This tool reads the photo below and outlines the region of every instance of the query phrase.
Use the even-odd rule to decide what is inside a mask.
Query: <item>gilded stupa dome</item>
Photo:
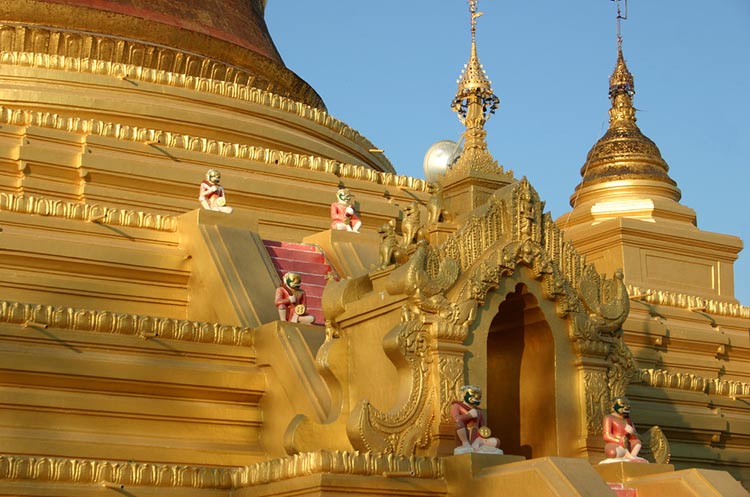
[[[51,29],[50,40],[30,40],[37,53],[42,47],[37,46],[40,42],[59,54],[70,50],[71,46],[55,47],[53,39],[67,39],[64,35],[93,34],[107,39],[89,44],[91,53],[82,53],[81,56],[132,65],[132,51],[147,65],[164,65],[167,58],[170,72],[205,77],[206,69],[216,74],[216,61],[226,66],[219,78],[250,84],[255,87],[319,108],[325,108],[322,99],[310,86],[285,66],[270,36],[264,18],[265,0],[15,0],[0,3],[0,19],[3,31],[19,26]],[[203,57],[211,63],[197,63],[191,56]],[[143,43],[143,48],[131,49],[133,41]],[[127,48],[117,51],[118,44]]]
[[[571,199],[571,206],[583,192],[589,199],[594,191],[597,197],[607,194],[608,186],[617,185],[616,190],[621,191],[624,187],[631,194],[646,193],[647,188],[648,196],[655,195],[678,201],[681,195],[675,183],[668,175],[669,168],[655,143],[643,134],[636,124],[635,110],[633,106],[634,84],[633,77],[626,65],[621,48],[618,48],[618,56],[616,66],[610,78],[609,87],[609,96],[612,103],[608,130],[589,151],[586,161],[581,169],[582,180]]]

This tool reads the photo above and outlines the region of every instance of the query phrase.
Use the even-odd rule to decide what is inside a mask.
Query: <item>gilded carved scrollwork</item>
[[[420,241],[415,252],[407,262],[393,271],[390,276],[387,285],[388,292],[392,294],[403,294],[415,298],[417,303],[422,304],[431,298],[439,295],[454,283],[459,274],[460,270],[456,261],[449,257],[442,257],[437,250],[431,247],[424,241]]]
[[[642,450],[642,457],[649,459],[649,456],[656,464],[669,464],[671,457],[671,447],[666,437],[659,426],[652,426],[646,433],[644,437],[644,450]]]
[[[440,397],[441,401],[440,410],[440,423],[447,423],[451,421],[450,409],[453,399],[459,398],[459,388],[464,384],[463,377],[463,367],[464,363],[462,355],[447,355],[439,358],[438,370],[440,381]]]
[[[438,252],[422,241],[409,261],[392,272],[386,287],[391,294],[406,294],[409,298],[402,311],[402,322],[387,334],[384,347],[387,353],[397,365],[407,368],[411,371],[411,383],[407,401],[394,412],[385,413],[377,409],[366,400],[360,402],[353,411],[347,427],[350,440],[356,449],[399,454],[413,454],[419,449],[427,448],[432,440],[433,422],[441,415],[435,411],[436,398],[439,388],[435,375],[430,373],[435,356],[433,346],[437,335],[447,336],[462,335],[464,320],[471,316],[471,309],[464,309],[448,301],[443,294],[455,281],[459,273],[458,264],[450,258],[442,258]]]
[[[611,334],[620,329],[629,312],[629,298],[627,289],[623,282],[623,274],[621,270],[616,271],[613,280],[608,280],[598,275],[593,265],[586,265],[579,287],[583,303],[598,332],[605,334]]]
[[[435,417],[433,397],[435,393],[432,376],[428,374],[432,360],[431,341],[430,334],[419,318],[415,318],[401,323],[386,336],[386,351],[390,356],[397,354],[396,364],[404,360],[413,375],[408,399],[396,412],[384,413],[376,408],[366,400],[360,401],[354,409],[348,423],[347,430],[351,442],[356,450],[407,455],[414,454],[418,448],[425,448],[430,445],[432,426]]]
[[[621,326],[629,311],[628,295],[619,273],[612,279],[603,278],[567,243],[549,215],[542,214],[544,205],[525,179],[509,187],[512,192],[504,197],[493,196],[478,216],[472,217],[437,249],[422,242],[409,260],[392,272],[386,287],[389,293],[407,295],[402,323],[388,334],[388,340],[399,342],[399,347],[388,347],[389,355],[398,368],[411,368],[412,384],[408,400],[390,414],[382,413],[366,402],[358,407],[349,425],[349,436],[356,448],[411,454],[426,446],[435,417],[446,422],[447,402],[455,397],[455,387],[463,381],[460,370],[463,359],[428,351],[437,349],[437,342],[461,344],[466,340],[479,308],[504,279],[524,266],[540,283],[544,298],[555,302],[558,316],[569,321],[569,337],[577,354],[595,357],[608,367],[582,371],[587,432],[594,434],[601,433],[601,422],[613,396],[622,395],[635,369],[632,355],[620,336]],[[420,354],[405,345],[416,341],[422,345]],[[439,357],[437,368],[427,367],[434,353]],[[440,401],[439,413],[433,412],[436,398]]]
[[[602,423],[605,413],[609,413],[610,401],[610,397],[608,391],[607,377],[606,372],[599,370],[592,370],[583,372],[583,379],[585,394],[586,418],[586,426],[588,435],[600,435],[602,432]]]
[[[447,172],[445,177],[449,179],[472,173],[479,173],[506,178],[509,182],[513,180],[512,171],[505,171],[503,167],[494,158],[487,150],[472,149],[467,153],[462,154],[451,168]]]
[[[610,348],[608,359],[609,366],[607,370],[607,382],[611,398],[624,397],[626,388],[637,372],[635,360],[631,351],[625,344],[622,336],[618,336],[614,340]]]
[[[528,240],[540,244],[542,240],[542,212],[544,207],[544,203],[539,201],[538,196],[525,177],[517,184],[514,198],[515,218],[514,241]]]

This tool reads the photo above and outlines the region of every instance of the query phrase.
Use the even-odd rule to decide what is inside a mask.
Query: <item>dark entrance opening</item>
[[[535,297],[529,293],[525,284],[519,283],[500,305],[498,311],[491,324],[487,342],[487,389],[485,396],[488,413],[488,424],[494,436],[499,436],[503,450],[509,454],[523,455],[528,458],[557,455],[557,436],[555,402],[555,359],[553,335]]]

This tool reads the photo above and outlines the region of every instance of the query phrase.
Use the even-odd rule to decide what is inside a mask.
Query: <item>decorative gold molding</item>
[[[52,328],[135,336],[143,338],[158,338],[192,342],[240,346],[253,346],[253,330],[249,328],[210,323],[159,317],[38,304],[32,304],[7,301],[0,301],[0,322]]]
[[[403,175],[379,171],[363,166],[343,163],[330,159],[240,144],[169,132],[151,128],[125,125],[93,119],[86,119],[64,116],[54,113],[10,108],[6,106],[0,106],[0,123],[22,126],[34,126],[76,133],[94,135],[159,146],[227,157],[252,160],[266,164],[319,171],[346,179],[361,180],[383,185],[423,192],[427,192],[427,184],[425,180]]]
[[[258,80],[256,75],[232,66],[194,54],[132,40],[59,30],[45,27],[19,25],[6,23],[0,25],[0,64],[103,75],[124,79],[171,86],[207,93],[269,107],[298,116],[325,127],[369,150],[375,148],[369,140],[354,129],[328,114],[325,110],[261,89],[263,82]],[[380,154],[386,162],[390,165],[384,155]]]
[[[24,480],[47,481],[63,483],[113,484],[126,486],[181,487],[226,489],[237,488],[242,480],[242,470],[238,468],[229,468],[143,463],[128,461],[111,461],[13,455],[1,455],[0,460],[0,480]]]
[[[435,479],[444,477],[443,461],[439,458],[419,457],[400,457],[389,454],[320,451],[300,454],[262,462],[243,467],[219,467],[142,463],[131,461],[114,461],[15,455],[0,455],[0,480],[28,480],[85,484],[110,484],[118,486],[175,487],[218,489],[233,489],[270,483],[307,475],[326,473],[369,476],[396,474],[417,478]]]
[[[750,319],[750,306],[745,306],[738,303],[708,299],[692,295],[677,293],[669,291],[649,289],[637,286],[627,285],[629,295],[638,297],[638,301],[650,304],[687,309],[696,309],[703,308],[705,313],[720,316],[732,317],[746,319]]]
[[[417,478],[435,479],[444,477],[443,459],[435,457],[406,457],[389,454],[352,451],[319,451],[299,454],[256,464],[246,467],[242,486],[256,485],[310,474],[327,473],[369,476],[381,476],[385,474],[397,474]]]
[[[8,211],[17,213],[95,222],[109,225],[126,226],[168,232],[175,232],[177,228],[177,218],[173,216],[105,207],[94,204],[85,204],[28,195],[19,195],[0,192],[0,210]]]
[[[241,487],[263,484],[313,474],[327,473],[368,476],[386,476],[391,473],[416,478],[435,479],[444,477],[443,459],[435,457],[407,457],[390,454],[353,451],[324,451],[303,453],[259,463],[243,468]]]
[[[672,372],[663,369],[649,368],[637,370],[634,381],[652,387],[677,389],[727,397],[744,396],[750,395],[750,383],[737,380],[731,380],[719,378],[706,378],[692,373]]]

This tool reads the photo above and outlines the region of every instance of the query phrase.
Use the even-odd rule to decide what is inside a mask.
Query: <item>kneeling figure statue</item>
[[[313,324],[315,317],[308,314],[305,301],[305,292],[301,288],[301,276],[297,273],[289,272],[284,274],[282,283],[277,289],[275,295],[275,304],[278,310],[280,320],[306,324]]]
[[[503,454],[503,451],[499,448],[500,442],[499,438],[492,437],[489,429],[486,425],[484,411],[479,407],[482,397],[481,388],[471,385],[465,385],[459,388],[464,400],[452,402],[450,413],[456,424],[456,433],[460,444],[454,450],[454,455],[476,452],[492,454]]]
[[[612,414],[605,416],[603,423],[603,436],[605,443],[604,453],[607,458],[599,463],[603,464],[617,462],[628,462],[649,463],[646,459],[638,457],[642,444],[634,425],[630,417],[630,403],[625,397],[619,397],[614,399],[612,407]]]
[[[231,213],[233,209],[226,205],[226,198],[224,188],[220,185],[221,173],[215,169],[209,169],[206,174],[205,180],[200,184],[199,198],[199,202],[204,209],[227,213]]]
[[[337,201],[331,204],[331,229],[353,232],[358,232],[362,224],[352,204],[351,200],[352,196],[350,192],[347,188],[339,188],[337,192]]]

